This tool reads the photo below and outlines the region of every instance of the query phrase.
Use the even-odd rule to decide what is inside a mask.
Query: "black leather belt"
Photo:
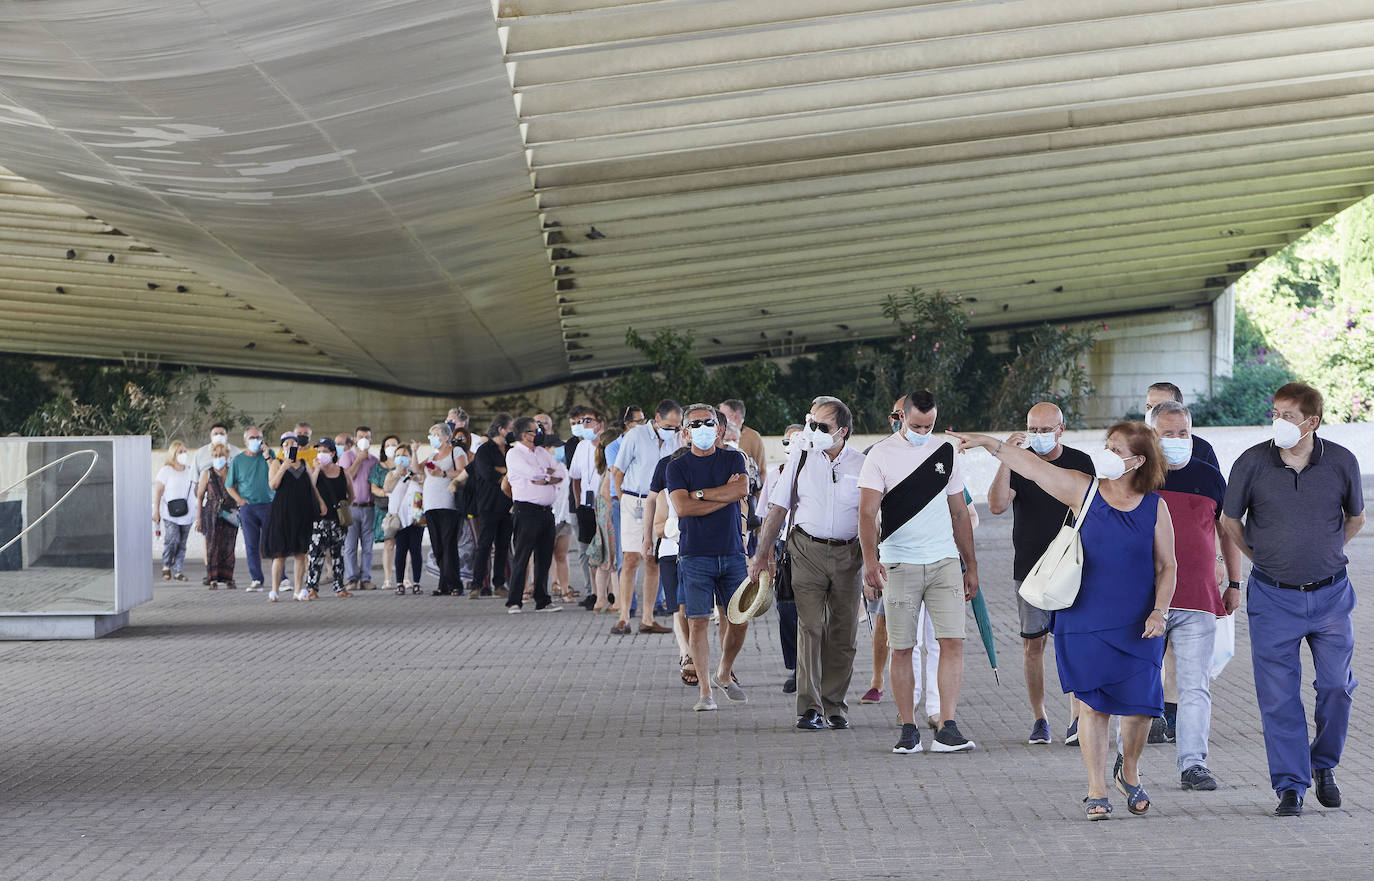
[[[514,506],[516,510],[552,511],[552,506],[531,502],[516,500]]]
[[[643,499],[648,497],[647,495],[641,494],[622,488],[621,491],[622,494],[631,496]]]
[[[371,502],[361,503],[354,502],[353,505],[354,507],[365,508],[370,508],[375,506],[375,503]]]
[[[1252,569],[1251,575],[1263,583],[1286,590],[1295,590],[1305,592],[1311,592],[1330,585],[1347,577],[1347,570],[1343,568],[1340,572],[1323,579],[1300,584],[1282,583],[1256,567]]]
[[[795,531],[810,540],[830,546],[841,547],[850,546],[858,541],[857,537],[847,540],[843,540],[819,538],[811,535],[799,527],[794,527]]]

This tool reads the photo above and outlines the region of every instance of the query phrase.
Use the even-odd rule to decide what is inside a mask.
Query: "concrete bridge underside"
[[[625,327],[693,329],[708,357],[782,352],[882,332],[881,301],[909,286],[961,292],[980,327],[1206,305],[1247,269],[1374,188],[1374,2],[1343,0],[1021,0],[894,3],[890,0],[662,0],[402,0],[131,4],[126,0],[0,1],[0,330],[10,351],[169,362],[356,380],[429,393],[482,394],[625,367],[636,359],[623,343]]]

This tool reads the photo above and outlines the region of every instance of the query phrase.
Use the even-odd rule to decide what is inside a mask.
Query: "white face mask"
[[[216,433],[211,435],[211,440],[212,444],[227,444],[227,435],[218,433]]]
[[[1134,470],[1135,465],[1128,469],[1123,458],[1112,451],[1103,448],[1092,450],[1089,454],[1094,466],[1095,474],[1099,479],[1111,480],[1119,478],[1130,470]]]
[[[1058,442],[1054,433],[1032,433],[1028,435],[1028,448],[1039,455],[1045,455],[1052,451]]]
[[[1302,432],[1299,425],[1280,418],[1273,421],[1274,444],[1281,449],[1289,449],[1297,445],[1308,432]],[[1305,419],[1303,423],[1309,421]]]
[[[1180,466],[1187,463],[1191,457],[1192,449],[1192,438],[1160,438],[1160,445],[1168,463],[1173,466]]]
[[[327,465],[331,463],[333,459],[332,453],[324,452],[317,453],[317,462],[321,465]]]
[[[916,446],[923,446],[930,440],[930,433],[921,433],[907,427],[904,431],[904,435],[909,442]]]
[[[366,438],[356,440],[355,445],[360,452],[366,452],[370,447],[370,439]]]
[[[190,459],[189,454],[185,452],[182,452],[176,455],[175,461],[179,464],[184,466],[188,464]]]
[[[394,455],[397,445],[393,444],[387,445],[384,449],[384,453],[388,459],[391,459]]]

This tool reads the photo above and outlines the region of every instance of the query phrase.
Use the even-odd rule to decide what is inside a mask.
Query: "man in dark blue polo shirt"
[[[1359,532],[1365,521],[1360,468],[1350,450],[1315,436],[1323,411],[1323,397],[1317,390],[1301,382],[1284,385],[1273,395],[1274,438],[1244,451],[1232,468],[1221,521],[1222,528],[1254,563],[1246,588],[1254,674],[1272,786],[1281,799],[1274,813],[1292,817],[1302,813],[1303,796],[1314,777],[1319,802],[1326,807],[1340,806],[1341,797],[1333,776],[1344,746],[1356,681],[1351,672],[1354,638],[1352,619],[1355,597],[1346,569],[1345,544]],[[1315,736],[1309,744],[1303,703],[1300,646],[1304,639],[1309,644],[1316,672]]]

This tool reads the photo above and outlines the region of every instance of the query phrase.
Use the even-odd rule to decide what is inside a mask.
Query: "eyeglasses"
[[[572,424],[580,424],[586,426],[594,425],[597,421],[592,417],[584,417],[578,420],[574,420]]]
[[[1032,428],[1028,427],[1025,432],[1028,434],[1052,434],[1057,431],[1057,427],[1047,428]]]
[[[689,428],[694,429],[701,427],[717,427],[717,421],[712,418],[710,419],[704,419],[692,420],[687,424]]]
[[[902,411],[898,410],[891,411],[888,416],[889,422],[896,422],[902,420],[904,415]]]
[[[1270,420],[1280,419],[1300,425],[1311,417],[1305,417],[1301,412],[1295,413],[1291,411],[1270,410],[1268,414]]]
[[[809,418],[807,421],[808,426],[814,429],[817,429],[826,434],[832,433],[833,428],[829,423],[819,422]]]

